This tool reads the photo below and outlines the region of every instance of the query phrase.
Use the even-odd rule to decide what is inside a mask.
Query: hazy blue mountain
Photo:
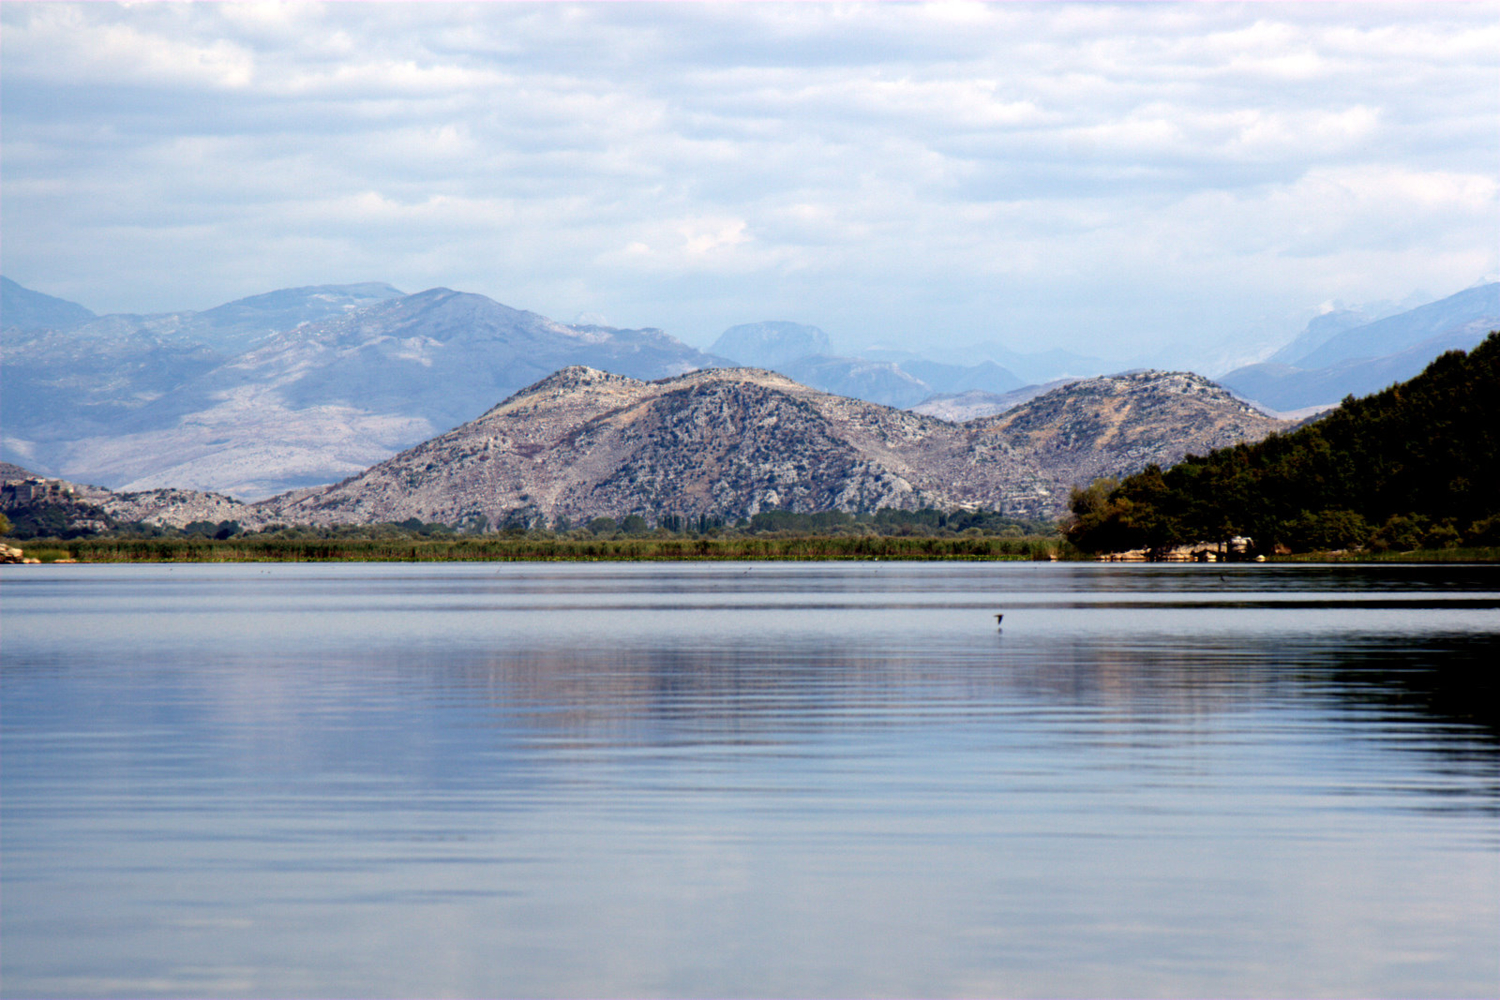
[[[814,355],[778,365],[775,370],[804,385],[825,392],[897,408],[910,407],[933,394],[930,386],[893,363],[872,361],[867,359]]]
[[[1329,311],[1314,317],[1294,340],[1261,360],[1267,363],[1295,365],[1303,358],[1339,334],[1347,330],[1367,325],[1397,314],[1409,312],[1432,302],[1434,297],[1422,291],[1415,291],[1400,302],[1384,300],[1349,306],[1338,303]]]
[[[778,365],[775,369],[805,385],[824,391],[897,408],[910,407],[936,394],[968,391],[1003,392],[1021,386],[1021,380],[991,361],[972,366],[948,365],[920,358],[898,362],[823,355],[804,357]]]
[[[132,314],[86,315],[83,321],[70,326],[24,330],[7,329],[4,337],[5,365],[0,374],[0,422],[8,440],[58,441],[138,426],[140,413],[167,394],[178,390],[276,331],[335,316],[403,294],[383,282],[340,286],[325,285],[282,290],[235,301],[209,310],[140,315]],[[171,416],[186,412],[177,407]]]
[[[1003,393],[1022,387],[1025,383],[1014,373],[992,361],[986,360],[974,365],[966,366],[948,364],[922,359],[899,362],[901,370],[919,379],[928,385],[934,393],[954,393],[972,391]]]
[[[247,299],[202,313],[102,319],[71,331],[5,338],[3,458],[88,482],[133,489],[174,486],[256,497],[344,478],[426,437],[473,418],[518,389],[564,366],[584,364],[647,380],[728,363],[693,349],[656,329],[622,330],[599,326],[570,326],[475,295],[437,288],[411,296],[386,297],[389,285],[293,289]],[[254,348],[229,356],[201,340],[217,334],[224,345],[248,337]],[[269,323],[295,324],[278,332],[262,332]],[[360,296],[376,300],[362,307],[345,308]],[[320,310],[324,318],[308,321],[302,317]],[[116,321],[109,330],[96,330],[106,320]]]
[[[1275,410],[1288,412],[1314,406],[1335,404],[1350,395],[1361,396],[1381,391],[1395,383],[1415,377],[1437,356],[1448,350],[1469,350],[1483,340],[1487,333],[1476,333],[1466,327],[1439,335],[1405,351],[1379,358],[1344,361],[1323,368],[1308,370],[1285,365],[1265,364],[1248,366],[1221,378],[1220,382],[1238,394]]]
[[[1221,377],[1218,381],[1244,397],[1283,412],[1336,403],[1348,395],[1367,395],[1419,374],[1438,354],[1451,349],[1468,350],[1481,342],[1489,331],[1500,327],[1500,283],[1488,283],[1399,314],[1334,333],[1293,364],[1272,361],[1240,368]]]
[[[736,325],[724,331],[709,349],[709,353],[726,358],[747,366],[775,369],[784,364],[805,357],[830,354],[830,344],[826,333],[817,327],[785,321],[765,321],[757,323]]]
[[[1265,363],[1290,365],[1296,362],[1344,331],[1369,324],[1382,317],[1373,316],[1361,309],[1338,309],[1314,317],[1294,340],[1265,359]]]
[[[1060,379],[1098,376],[1123,367],[1120,363],[1056,348],[1030,352],[1017,351],[997,341],[985,341],[945,352],[939,357],[946,362],[970,365],[986,360],[992,361],[1017,377],[1020,384],[1044,383]],[[871,351],[871,356],[880,356],[877,352]]]
[[[79,304],[29,289],[0,275],[0,326],[25,330],[63,328],[79,325],[95,318],[95,314]]]
[[[957,423],[962,423],[1004,412],[1051,391],[1080,380],[1076,379],[1061,379],[1049,383],[1028,385],[1000,393],[977,390],[935,395],[910,408],[914,412]]]
[[[337,317],[378,302],[400,297],[406,294],[386,283],[372,282],[347,285],[323,285],[284,289],[236,300],[193,315],[180,332],[227,354],[240,353],[268,334],[293,329],[300,325]]]
[[[710,348],[711,353],[750,367],[759,367],[777,371],[815,389],[889,406],[908,407],[937,393],[972,391],[1003,392],[1025,384],[1013,374],[990,360],[971,365],[942,363],[910,352],[884,351],[881,356],[847,357],[830,355],[828,338],[820,328],[789,322],[771,321],[734,326],[725,331]]]
[[[225,356],[201,343],[172,333],[157,333],[148,328],[114,331],[109,336],[89,336],[86,332],[101,322],[95,319],[82,326],[58,330],[4,331],[4,364],[0,368],[0,426],[4,435],[6,456],[52,468],[53,462],[29,452],[12,452],[16,440],[57,441],[119,430],[136,411],[227,361]]]
[[[1298,368],[1315,369],[1354,359],[1382,357],[1411,349],[1438,336],[1466,328],[1475,329],[1500,325],[1500,281],[1477,286],[1429,304],[1361,326],[1340,332],[1307,354],[1290,362]],[[1481,335],[1467,346],[1478,344]]]

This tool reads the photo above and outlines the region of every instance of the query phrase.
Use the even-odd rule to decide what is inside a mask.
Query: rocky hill
[[[1258,441],[1274,431],[1289,429],[1293,423],[1273,418],[1234,397],[1218,384],[1192,373],[1147,371],[1075,381],[998,415],[970,423],[978,447],[1002,447],[1026,452],[1056,480],[1082,484],[1103,476],[1119,477],[1135,473],[1149,464],[1171,465],[1189,454],[1200,454],[1243,441]]]
[[[42,477],[14,464],[0,462],[0,509],[13,521],[13,533],[22,538],[39,535],[70,536],[82,533],[91,533],[134,523],[183,528],[193,523],[237,522],[243,530],[258,530],[277,520],[273,510],[251,506],[219,494],[173,488],[121,493],[98,486]]]
[[[1015,516],[1052,517],[1062,514],[1071,485],[1105,474],[1120,475],[1234,441],[1255,440],[1286,426],[1251,409],[1208,381],[1189,374],[1152,372],[1073,382],[996,417],[963,425],[810,389],[774,372],[754,369],[704,370],[652,383],[573,366],[538,382],[476,419],[331,487],[262,503],[285,521],[349,523],[417,519],[494,526],[639,514],[653,521],[669,514],[741,517],[774,507],[802,511],[937,507],[986,507]]]

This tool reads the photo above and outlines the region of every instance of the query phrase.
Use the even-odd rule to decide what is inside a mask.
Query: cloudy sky
[[[821,325],[843,350],[877,343],[929,350],[994,339],[1022,350],[1058,346],[1120,358],[1283,342],[1325,304],[1446,296],[1500,270],[1500,3],[1454,4],[595,4],[69,5],[4,2],[0,66],[2,271],[11,279],[103,312],[195,309],[287,285],[382,280],[408,291],[448,285],[561,319],[656,327],[703,346],[730,324],[781,318]]]

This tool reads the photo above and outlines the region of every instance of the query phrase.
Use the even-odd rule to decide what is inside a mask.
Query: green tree
[[[1128,478],[1107,494],[1092,488],[1075,495],[1068,536],[1081,548],[1159,547],[1173,543],[1222,540],[1248,534],[1261,552],[1282,543],[1299,550],[1368,546],[1393,549],[1449,546],[1489,535],[1491,519],[1500,514],[1500,335],[1497,331],[1470,352],[1451,351],[1437,358],[1417,377],[1370,396],[1346,399],[1337,410],[1314,424],[1263,440],[1186,458],[1166,472],[1152,467]]]

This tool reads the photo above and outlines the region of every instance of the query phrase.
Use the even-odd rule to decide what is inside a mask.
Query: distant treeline
[[[175,537],[77,539],[53,544],[46,559],[69,558],[86,563],[115,562],[514,561],[853,560],[1044,560],[1055,557],[1063,545],[1061,538],[1004,538],[995,536],[853,535],[799,535],[779,534],[689,537],[666,535],[596,537],[585,535],[535,532],[515,535],[401,537],[337,536],[320,538],[251,534],[224,539]]]
[[[1291,432],[1189,458],[1165,471],[1153,465],[1121,482],[1101,480],[1071,495],[1072,518],[1063,527],[1068,540],[1084,551],[1159,550],[1186,544],[1225,542],[1240,535],[1252,539],[1252,550],[1267,554],[1358,549],[1373,553],[1500,546],[1500,334],[1494,333],[1470,352],[1446,352],[1414,379],[1363,399],[1349,398],[1326,418]]]
[[[1053,522],[1007,518],[993,511],[881,510],[866,513],[765,511],[739,520],[666,518],[654,526],[637,514],[622,519],[598,518],[576,528],[564,521],[552,530],[512,528],[496,532],[470,533],[444,523],[411,521],[353,526],[270,526],[258,531],[243,531],[237,522],[195,522],[182,529],[131,523],[84,536],[31,539],[28,549],[48,561],[65,558],[86,562],[383,561],[871,559],[1050,559],[1067,547]]]

